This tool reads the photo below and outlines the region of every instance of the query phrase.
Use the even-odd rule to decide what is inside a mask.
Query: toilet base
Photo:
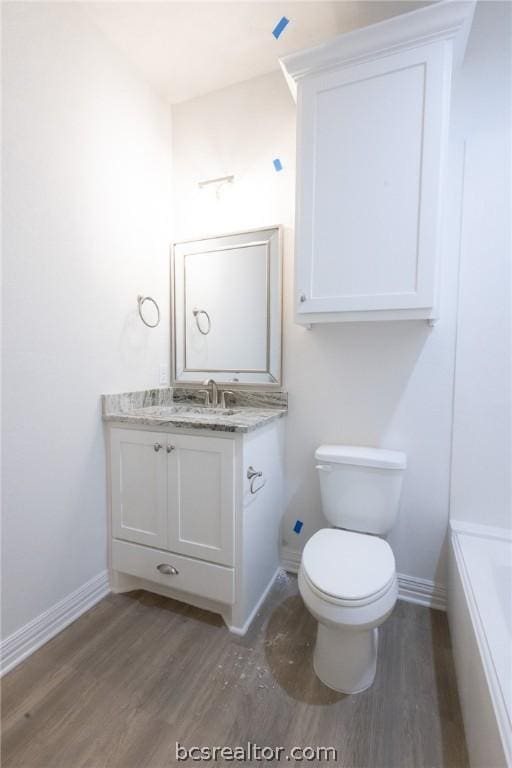
[[[325,624],[319,622],[313,660],[314,669],[317,676],[325,685],[336,691],[347,694],[359,693],[367,689],[373,684],[376,671],[378,636],[378,628],[373,628],[360,631],[347,629]]]

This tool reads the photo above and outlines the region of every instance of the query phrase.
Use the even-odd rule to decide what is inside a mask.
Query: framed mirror
[[[281,227],[271,227],[173,244],[172,270],[172,342],[173,384],[201,383],[209,377],[220,383],[238,384],[281,385],[282,280]]]

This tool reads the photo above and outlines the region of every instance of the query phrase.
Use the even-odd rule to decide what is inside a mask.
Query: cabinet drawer
[[[143,578],[171,588],[228,604],[234,604],[234,569],[147,547],[118,540],[112,540],[112,569]],[[168,564],[177,570],[177,574],[166,574],[159,572],[157,565]]]

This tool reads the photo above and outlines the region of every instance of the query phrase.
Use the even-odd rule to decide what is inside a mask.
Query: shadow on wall
[[[147,328],[141,320],[137,308],[129,311],[126,315],[119,341],[119,347],[122,358],[124,364],[133,366],[134,364],[141,367],[149,365],[151,350],[152,335],[157,336],[161,334],[162,330],[166,331],[167,317],[161,317],[158,328]]]
[[[326,524],[321,514],[318,481],[315,470],[314,451],[321,443],[333,443],[380,446],[405,394],[419,357],[432,329],[424,322],[394,322],[378,323],[369,322],[315,326],[310,332],[292,323],[288,328],[284,367],[286,386],[290,394],[287,442],[287,494],[283,524],[283,542],[293,549],[300,543],[291,530],[297,518],[308,521],[307,534],[302,543],[318,528]],[[393,445],[386,441],[385,447],[403,449],[404,445]]]
[[[124,324],[122,333],[121,344],[123,355],[127,362],[131,362],[134,356],[142,353],[147,345],[147,340],[148,332],[142,323],[137,310],[134,310],[127,313]]]

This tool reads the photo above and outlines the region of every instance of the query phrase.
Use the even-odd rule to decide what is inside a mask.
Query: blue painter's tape
[[[303,522],[299,520],[297,520],[295,524],[293,529],[296,534],[300,534],[301,531],[303,526]]]
[[[277,158],[273,160],[273,164],[276,171],[277,172],[281,171],[283,170],[283,166],[281,160],[278,158]]]
[[[290,20],[285,17],[282,17],[273,30],[272,33],[275,38],[278,39],[281,34],[288,24]]]

